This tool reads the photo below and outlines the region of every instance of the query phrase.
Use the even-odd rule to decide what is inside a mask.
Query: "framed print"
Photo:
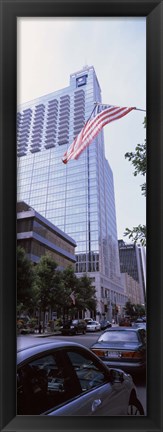
[[[1,138],[1,195],[1,225],[0,259],[1,265],[1,395],[1,410],[0,414],[2,431],[20,430],[29,431],[39,430],[72,431],[86,432],[92,430],[101,432],[108,431],[146,431],[161,432],[163,427],[162,416],[162,343],[161,336],[163,327],[162,316],[162,187],[162,141],[163,131],[162,112],[163,94],[162,79],[163,61],[162,56],[163,12],[163,2],[154,0],[134,1],[127,2],[123,1],[74,1],[36,0],[35,2],[10,0],[1,0]],[[146,22],[146,94],[147,110],[146,114],[147,124],[147,197],[146,201],[147,221],[147,336],[147,384],[146,391],[147,399],[145,415],[132,419],[127,416],[75,416],[67,415],[55,416],[33,415],[17,415],[16,379],[17,375],[16,366],[17,357],[16,350],[17,330],[16,325],[17,311],[17,259],[16,255],[17,237],[16,219],[17,207],[16,203],[17,191],[17,160],[16,117],[19,91],[17,53],[18,39],[18,23],[20,19],[43,19],[69,19],[70,25],[73,19],[94,19],[98,20],[124,18],[143,18]],[[78,94],[83,94],[82,88],[87,85],[88,75],[86,66],[82,75],[77,77],[75,83]],[[95,47],[99,47],[98,42],[98,30],[90,35],[94,40]],[[61,60],[62,53],[56,50],[56,63]],[[34,56],[30,69],[30,76],[34,75]],[[43,46],[47,33],[43,33],[42,42]],[[36,151],[34,139],[31,148]],[[58,137],[62,142],[63,137],[58,133]],[[123,68],[123,57],[121,57],[121,68]],[[84,58],[83,62],[87,63],[90,59]],[[100,31],[105,31],[104,27],[100,27]],[[41,102],[39,102],[39,114],[41,107]],[[36,86],[39,79],[39,75],[36,79]],[[27,146],[23,141],[25,147],[21,147],[20,151]],[[140,72],[139,80],[143,79]],[[31,44],[36,42],[31,38]],[[50,141],[52,135],[50,126]],[[66,62],[70,61],[67,55]],[[26,53],[24,46],[24,58]],[[51,73],[49,68],[49,78]]]

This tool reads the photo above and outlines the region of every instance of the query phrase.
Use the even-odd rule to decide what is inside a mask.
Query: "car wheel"
[[[128,411],[127,415],[133,416],[137,416],[144,415],[144,410],[142,405],[140,401],[136,398],[129,400]]]

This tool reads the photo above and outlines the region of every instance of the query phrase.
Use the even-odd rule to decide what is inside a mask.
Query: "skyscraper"
[[[96,311],[100,314],[107,312],[111,315],[111,305],[115,302],[122,307],[126,301],[121,280],[117,237],[116,218],[114,194],[113,175],[111,168],[105,156],[103,131],[96,137],[90,146],[81,155],[77,161],[70,161],[66,166],[62,161],[63,155],[90,115],[96,101],[101,102],[101,89],[93,66],[86,66],[81,70],[70,75],[70,85],[67,87],[36,99],[18,107],[17,150],[18,159],[17,196],[18,201],[23,200],[71,237],[76,241],[76,274],[80,276],[86,272],[96,287],[98,303]]]
[[[140,295],[141,303],[145,305],[146,291],[146,259],[145,248],[139,244],[135,244],[131,243],[127,244],[122,240],[118,240],[119,247],[120,267],[121,273],[128,273],[135,281],[139,283],[140,291]]]

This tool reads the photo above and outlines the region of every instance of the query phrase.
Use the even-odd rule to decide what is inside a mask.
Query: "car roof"
[[[82,345],[75,342],[71,342],[58,340],[57,341],[49,342],[45,342],[38,344],[33,344],[31,345],[17,350],[17,364],[19,364],[31,357],[45,352],[50,350],[69,347],[75,348],[73,347],[79,347],[84,349],[88,351],[88,349]]]
[[[126,326],[120,327],[116,326],[118,327],[112,327],[105,330],[105,332],[118,331],[122,331],[120,332],[125,331],[137,331],[141,328],[139,327],[130,327]]]
[[[94,320],[89,322],[87,323],[89,324],[93,324],[98,322]]]

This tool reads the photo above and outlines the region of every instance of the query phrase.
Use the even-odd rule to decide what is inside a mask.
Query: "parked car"
[[[92,331],[94,332],[99,331],[101,330],[101,326],[100,323],[99,323],[96,321],[88,321],[87,323],[86,330],[88,331]]]
[[[146,319],[142,317],[141,319],[140,317],[136,319],[135,322],[137,323],[141,323],[146,322]]]
[[[94,320],[91,318],[84,318],[84,320],[86,323],[87,325],[87,322],[92,321]]]
[[[144,328],[146,331],[146,322],[142,321],[144,322],[134,322],[132,323],[132,327]]]
[[[101,330],[104,330],[108,328],[112,327],[112,325],[110,321],[105,320],[101,320],[100,322],[101,328]]]
[[[132,328],[124,327],[115,327],[106,330],[102,333],[96,342],[91,346],[91,350],[97,355],[110,367],[117,367],[127,372],[131,373],[136,373],[145,371],[146,365],[146,332],[143,328],[131,327]]]
[[[87,326],[84,320],[78,319],[73,319],[75,320],[70,320],[63,324],[63,326],[61,326],[60,330],[63,335],[75,335],[79,333],[85,334],[86,332],[86,328]]]
[[[58,340],[54,342],[43,343],[21,349],[17,353],[17,415],[36,415],[59,416],[111,416],[134,415],[144,415],[143,407],[137,397],[136,389],[131,376],[120,370],[110,369],[94,354],[87,348],[79,344]]]
[[[124,326],[131,327],[132,325],[131,319],[129,317],[125,317],[121,319],[120,318],[119,325],[120,326]]]

